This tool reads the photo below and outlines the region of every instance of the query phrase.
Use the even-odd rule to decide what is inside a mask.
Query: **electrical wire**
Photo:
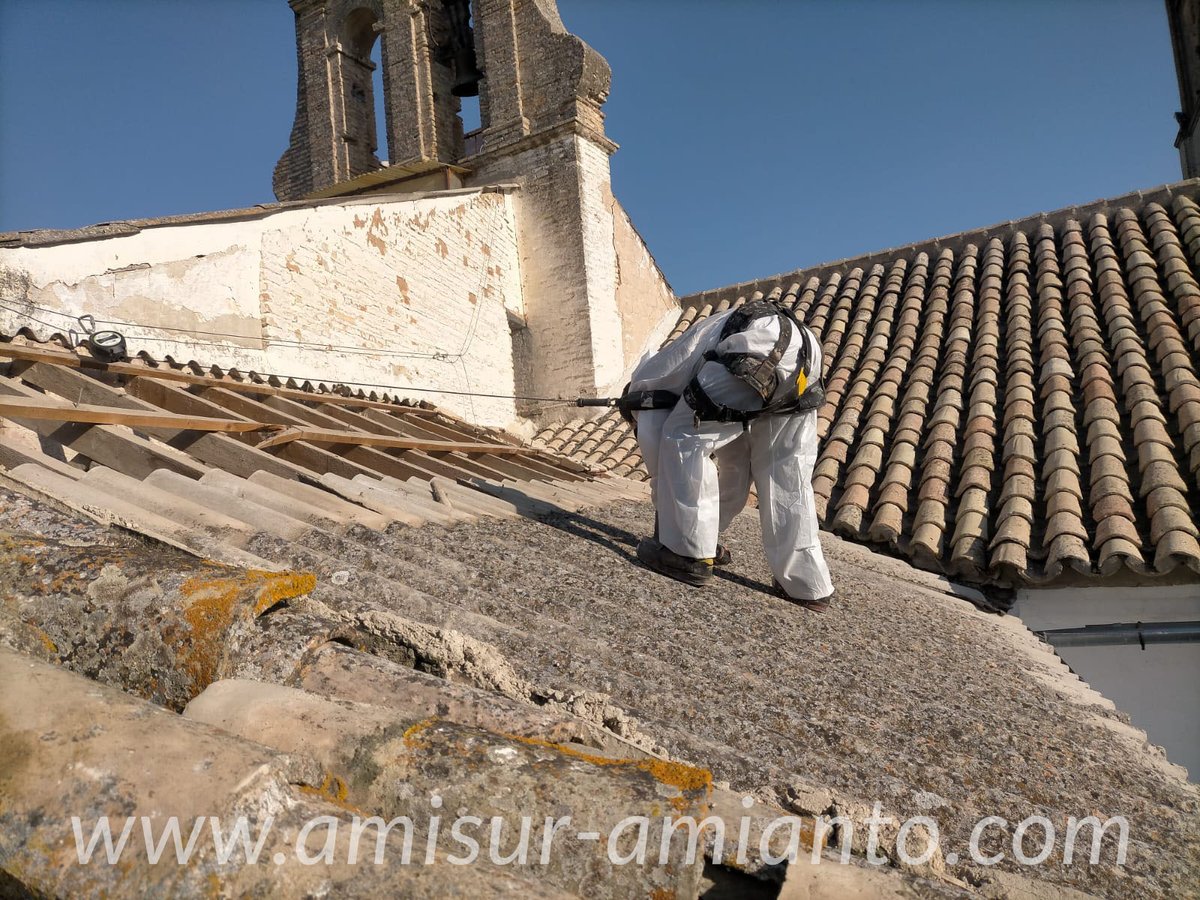
[[[442,352],[420,353],[381,349],[375,350],[352,345],[341,345],[287,338],[269,338],[269,343],[301,349],[308,348],[323,351],[335,351],[344,353],[438,360],[455,359],[457,355]],[[263,339],[245,334],[191,329],[118,320],[95,319],[96,324],[116,327],[178,333],[243,341],[257,341]],[[175,338],[138,336],[137,340],[145,342],[184,344],[190,343],[216,346],[213,341],[179,339]],[[0,307],[24,316],[49,328],[62,328],[37,318],[21,309],[0,302]],[[70,314],[32,304],[26,304],[29,308],[61,317],[74,322],[79,318]]]
[[[326,352],[428,360],[458,364],[457,368],[467,390],[442,389],[372,383],[355,381],[354,385],[395,392],[428,393],[467,397],[475,417],[473,398],[512,400],[536,404],[543,410],[556,407],[576,405],[572,398],[498,394],[473,391],[465,358],[476,336],[489,274],[486,265],[481,269],[478,298],[461,349],[456,353],[439,352],[425,353],[385,350],[284,338],[267,338],[267,344]],[[246,341],[263,340],[245,334],[184,328],[172,326],[92,318],[95,324],[124,328]],[[219,347],[213,340],[188,340],[179,338],[139,336],[134,339],[144,343],[196,344]],[[22,309],[0,301],[0,307],[50,329],[59,330],[63,329]],[[339,383],[322,379],[273,373],[256,373],[263,377],[298,382]],[[77,322],[80,317],[31,303],[22,303],[27,308]],[[485,238],[493,239],[500,214],[498,205],[494,205],[486,229]],[[66,330],[73,344],[78,331],[69,326]]]
[[[542,404],[547,404],[547,408],[560,405],[575,405],[575,399],[559,397],[543,397],[527,395],[515,395],[436,388],[432,388],[354,381],[353,385],[395,392],[428,393],[480,398],[510,400]],[[258,376],[268,379],[277,379],[284,382],[338,384],[335,380],[267,372],[255,372]],[[24,311],[0,302],[0,308],[4,308],[36,323],[59,331],[58,327],[39,319]],[[49,310],[59,315],[68,316],[67,314]],[[212,347],[212,342],[194,342],[208,344]],[[150,339],[136,338],[140,341]]]

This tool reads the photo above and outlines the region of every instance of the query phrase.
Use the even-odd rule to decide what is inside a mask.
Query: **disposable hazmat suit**
[[[637,411],[637,439],[651,479],[660,543],[679,556],[704,560],[715,556],[718,535],[746,505],[752,478],[756,487],[764,547],[774,576],[788,596],[803,601],[819,601],[834,591],[819,540],[811,481],[817,455],[816,409],[790,414],[764,414],[746,423],[699,420],[685,398],[672,408]],[[760,410],[764,404],[759,394],[717,360],[705,360],[705,352],[769,354],[785,326],[792,335],[776,367],[778,387],[772,401],[788,391],[794,392],[802,341],[806,341],[812,381],[819,379],[822,363],[820,345],[813,334],[782,315],[761,316],[722,340],[721,333],[732,311],[703,319],[663,350],[642,360],[633,373],[629,391],[664,391],[682,395],[694,376],[714,403],[740,410]]]

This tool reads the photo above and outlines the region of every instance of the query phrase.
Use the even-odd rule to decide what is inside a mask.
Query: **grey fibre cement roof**
[[[1017,822],[1037,813],[1062,826],[1067,816],[1127,816],[1131,834],[1127,864],[1117,868],[1109,845],[1097,865],[1020,867],[1008,861],[997,868],[1103,896],[1184,896],[1194,889],[1200,869],[1200,803],[1196,789],[1102,698],[1088,689],[1015,618],[990,615],[943,591],[945,581],[835,537],[823,535],[838,593],[831,612],[820,616],[766,594],[768,577],[754,514],[739,516],[726,535],[735,560],[707,589],[695,590],[645,570],[632,559],[636,541],[653,526],[647,503],[622,503],[603,508],[447,526],[356,528],[342,536],[311,531],[299,542],[259,532],[245,550],[277,565],[314,573],[317,586],[260,617],[253,646],[226,658],[221,676],[285,680],[292,629],[315,616],[339,618],[350,631],[386,616],[401,616],[414,635],[437,636],[424,644],[415,639],[409,664],[507,699],[567,710],[631,742],[712,771],[716,781],[808,814],[831,808],[857,818],[875,801],[895,816],[931,815],[939,822],[945,848],[963,851],[975,821],[990,814]],[[86,568],[33,591],[64,614],[86,608],[102,618],[104,563],[118,566],[148,544],[0,489],[6,520],[84,561]],[[92,658],[93,677],[121,683],[137,660],[131,653],[78,653],[52,632],[66,666]],[[961,863],[948,870],[966,883],[985,888],[996,871]],[[29,577],[8,534],[0,562]],[[170,548],[158,549],[167,574],[189,558]],[[278,671],[255,670],[274,641]],[[994,831],[981,845],[989,853],[1011,846]],[[171,575],[165,574],[158,588],[171,594]]]
[[[709,588],[698,591],[651,573],[632,559],[636,541],[653,527],[650,505],[633,503],[533,520],[519,519],[452,528],[428,527],[381,534],[370,560],[349,561],[351,593],[321,582],[311,596],[321,604],[346,610],[396,609],[418,622],[453,630],[494,647],[499,667],[477,666],[468,678],[502,692],[513,683],[576,693],[606,710],[599,717],[625,737],[705,768],[737,789],[786,798],[790,788],[817,786],[849,805],[878,801],[901,817],[935,814],[950,844],[963,849],[977,818],[998,814],[1015,823],[1037,813],[1061,824],[1066,816],[1125,815],[1132,825],[1128,864],[1039,868],[1032,875],[1103,895],[1181,895],[1194,887],[1200,868],[1200,806],[1197,791],[1104,700],[1084,685],[1015,618],[990,615],[942,591],[944,581],[845,541],[823,534],[838,593],[832,611],[821,617],[765,594],[769,579],[754,513],[741,515],[726,535],[736,560]],[[297,567],[312,562],[265,538],[252,551]],[[961,878],[983,878],[987,872],[960,867]],[[946,802],[932,813],[923,805],[931,795]]]

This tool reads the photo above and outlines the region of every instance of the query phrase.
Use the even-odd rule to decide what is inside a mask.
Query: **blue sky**
[[[613,159],[614,188],[679,293],[700,290],[1178,180],[1172,113],[1179,103],[1162,0],[795,0],[559,0],[564,21],[609,59],[614,71],[606,125],[621,148]],[[296,96],[292,17],[285,0],[0,0],[0,230],[77,226],[104,221],[243,206],[271,200],[270,173],[287,140]]]

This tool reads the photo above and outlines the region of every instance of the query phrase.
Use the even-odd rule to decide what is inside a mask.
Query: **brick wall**
[[[98,320],[151,325],[153,329],[121,325],[133,353],[144,351],[155,357],[362,385],[379,384],[504,394],[514,394],[512,316],[523,312],[513,196],[507,189],[483,189],[407,199],[369,198],[288,208],[236,222],[188,222],[146,227],[129,236],[55,245],[0,250],[0,280],[7,305],[18,305],[44,325],[0,308],[0,330],[10,333],[27,326],[41,337],[79,327],[73,317],[91,312]],[[429,401],[479,423],[512,427],[517,413],[512,401],[397,390],[396,394]],[[296,341],[321,342],[321,347],[300,346]]]
[[[475,158],[471,177],[475,184],[511,180],[521,185],[517,194],[520,252],[530,365],[524,394],[608,395],[623,386],[633,366],[647,349],[656,349],[678,317],[678,304],[664,276],[611,190],[609,157],[612,147],[563,128],[558,135]],[[577,414],[577,410],[546,410],[542,418]]]
[[[580,219],[580,182],[577,165],[580,139],[571,133],[557,139],[529,146],[524,150],[476,160],[471,178],[483,183],[515,180],[522,186],[517,193],[520,259],[531,365],[528,369],[530,379],[522,392],[540,396],[589,394],[595,391],[589,304],[589,287]]]

